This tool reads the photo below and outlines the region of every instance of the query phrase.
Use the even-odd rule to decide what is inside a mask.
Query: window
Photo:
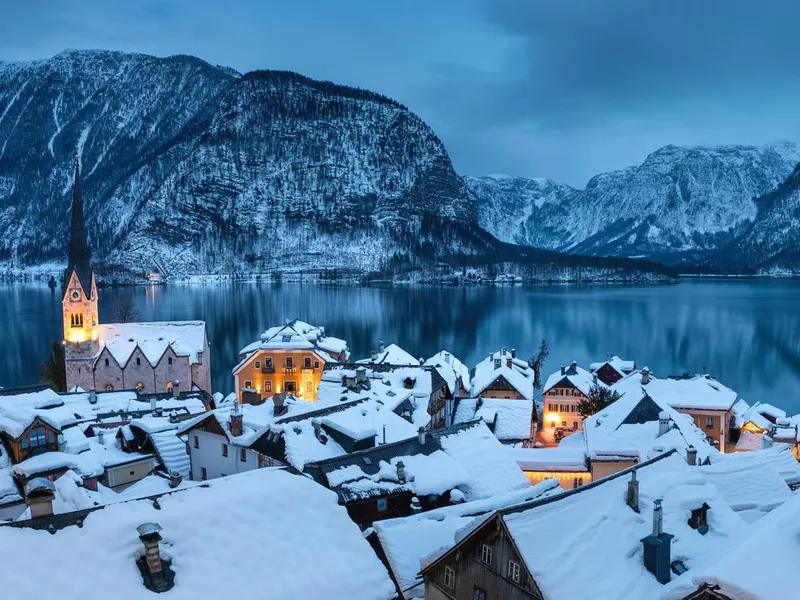
[[[311,357],[305,357],[304,360],[304,368],[306,368],[308,369],[312,368],[312,361]]]
[[[320,367],[320,362],[318,361],[314,361],[314,369],[319,369]]]
[[[244,384],[244,388],[250,390],[248,389],[252,389],[252,381],[250,380],[245,380]]]
[[[137,366],[141,366],[141,361],[140,357],[137,357],[136,360],[136,364]]]
[[[168,365],[172,365],[173,364],[173,360],[172,357],[168,357]]]
[[[265,362],[264,364],[265,368],[272,368],[273,366],[273,361],[271,357],[265,357]]]
[[[481,551],[481,561],[487,565],[491,565],[492,561],[492,555],[493,551],[491,546],[487,544],[482,544]]]
[[[32,448],[42,446],[46,444],[46,431],[44,427],[34,427],[29,431],[29,435],[30,445]]]
[[[282,338],[282,343],[290,343],[291,341],[291,335],[283,335]]]
[[[292,393],[296,392],[296,382],[292,381],[288,381],[284,382],[284,391],[288,393]]]
[[[256,360],[254,364],[254,365],[256,369],[261,369],[261,361],[257,360]]]
[[[199,448],[199,439],[197,435],[196,435],[194,436],[193,437],[193,444],[194,448]]]
[[[207,480],[207,471],[205,467],[201,467],[201,480]]]
[[[113,384],[109,383],[106,383],[104,387],[104,390],[107,391],[113,391],[114,389],[114,388]]]
[[[264,391],[267,392],[271,392],[272,384],[271,386],[271,381],[265,381],[264,384]]]
[[[562,421],[561,425],[563,426],[561,427],[565,427],[567,426],[567,422],[566,421]]]
[[[707,429],[713,429],[714,427],[714,418],[711,416],[706,416],[706,420],[705,427]]]
[[[444,581],[445,587],[452,590],[455,586],[455,571],[450,567],[445,565],[444,574]]]
[[[110,363],[108,358],[107,358],[105,359],[104,360],[104,365],[107,367],[109,367]]]
[[[473,592],[473,600],[486,600],[487,596],[486,591],[479,587],[475,586]]]
[[[578,428],[578,422],[576,421],[574,421],[572,425],[573,429],[577,430]]]
[[[81,314],[80,314],[75,313],[71,314],[71,327],[74,327],[78,328],[83,327],[83,315]]]
[[[247,453],[245,448],[241,448],[240,451],[240,461],[246,463],[247,461]]]
[[[577,489],[583,485],[583,481],[581,477],[574,477],[573,480],[573,489]]]
[[[144,385],[142,382],[138,382],[135,387],[138,392],[139,392],[143,391],[145,386]]]
[[[223,443],[221,446],[222,446],[222,456],[224,457],[228,457],[228,445]]]
[[[292,356],[287,356],[285,360],[285,364],[286,368],[293,368],[294,366],[294,361]]]
[[[377,508],[378,512],[385,512],[387,509],[387,502],[386,498],[379,498],[377,501]]]
[[[512,580],[513,582],[518,583],[520,582],[520,575],[521,571],[520,568],[520,564],[512,560],[509,560],[508,567],[508,578]]]

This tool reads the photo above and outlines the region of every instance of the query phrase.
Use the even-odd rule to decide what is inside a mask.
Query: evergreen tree
[[[620,394],[615,390],[602,386],[596,385],[591,388],[587,399],[579,402],[578,406],[579,412],[584,419],[602,410],[620,398]]]

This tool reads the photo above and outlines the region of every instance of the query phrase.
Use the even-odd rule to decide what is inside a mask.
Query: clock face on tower
[[[80,291],[76,289],[71,291],[71,295],[70,297],[72,301],[79,301],[80,299]]]

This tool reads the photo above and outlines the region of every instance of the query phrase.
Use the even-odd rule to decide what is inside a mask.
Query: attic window
[[[482,544],[481,551],[481,562],[487,565],[491,566],[492,560],[493,550],[491,546],[487,544]]]
[[[282,343],[287,343],[291,342],[291,335],[286,335],[282,336]]]
[[[168,365],[172,365],[173,364],[173,360],[172,357],[168,357]]]
[[[707,533],[709,528],[707,514],[710,507],[706,502],[701,507],[692,510],[690,518],[688,521],[689,526],[703,535]]]
[[[139,366],[141,365],[141,361],[140,357],[137,357],[136,360],[136,365]]]
[[[455,570],[448,566],[445,566],[444,573],[444,580],[445,586],[449,589],[454,589],[455,583]]]
[[[104,361],[105,366],[108,367],[109,367],[109,360],[107,357]]]
[[[513,582],[518,583],[520,582],[520,575],[521,571],[520,564],[513,560],[509,560],[508,567],[508,578],[512,580]]]

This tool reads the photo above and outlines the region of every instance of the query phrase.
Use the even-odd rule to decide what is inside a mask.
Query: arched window
[[[136,360],[136,365],[139,366],[141,365],[141,361],[140,357],[137,357]]]
[[[83,314],[77,313],[72,313],[70,319],[71,317],[71,327],[83,327]]]
[[[104,390],[107,391],[113,391],[114,389],[114,388],[113,384],[109,383],[106,383],[104,387]]]
[[[107,357],[104,361],[105,366],[108,367],[109,367],[110,363],[108,358]]]
[[[135,387],[137,391],[141,392],[142,391],[143,391],[145,386],[144,385],[142,382],[138,382]]]
[[[168,365],[172,365],[173,364],[173,360],[172,357],[168,357]]]
[[[168,392],[172,390],[174,386],[173,382],[172,381],[168,381],[166,384],[166,389]]]

